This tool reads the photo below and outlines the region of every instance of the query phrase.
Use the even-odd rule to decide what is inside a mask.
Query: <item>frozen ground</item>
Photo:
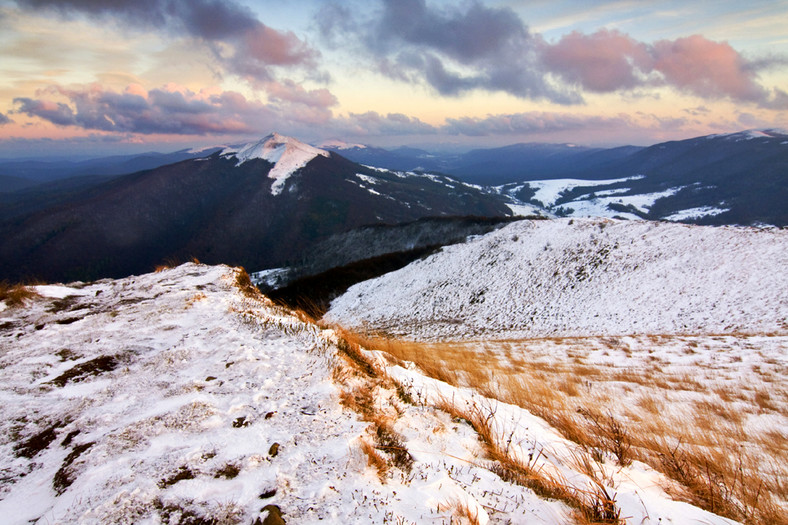
[[[375,443],[369,417],[342,406],[348,390],[370,387],[338,357],[335,333],[305,322],[238,287],[236,269],[188,264],[153,274],[86,284],[42,286],[27,305],[0,308],[0,514],[8,524],[37,523],[252,523],[280,508],[286,523],[457,523],[473,514],[478,523],[566,523],[568,510],[563,503],[541,499],[528,489],[500,480],[470,426],[432,407],[442,399],[481,407],[516,455],[535,453],[540,467],[583,489],[590,481],[572,463],[573,448],[542,420],[515,406],[495,402],[467,389],[455,388],[420,375],[412,366],[381,365],[412,394],[410,404],[387,382],[368,390],[376,415],[389,421],[413,463],[380,473],[371,466],[363,443]],[[607,466],[610,492],[631,524],[731,523],[687,504],[671,501],[662,489],[665,479],[637,461],[630,467]],[[378,454],[388,458],[386,447],[378,447]]]
[[[444,248],[441,252],[376,279],[357,284],[334,301],[325,319],[348,326],[419,339],[515,338],[532,337],[649,334],[784,333],[788,330],[788,284],[784,270],[788,261],[788,234],[785,230],[724,227],[706,227],[664,223],[594,219],[559,219],[553,220],[520,221],[469,242]]]

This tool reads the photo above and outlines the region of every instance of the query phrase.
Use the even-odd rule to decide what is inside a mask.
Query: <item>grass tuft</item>
[[[18,307],[26,305],[27,301],[31,300],[39,295],[34,290],[27,286],[20,284],[9,284],[8,282],[2,281],[0,284],[0,301],[4,301],[8,307]]]

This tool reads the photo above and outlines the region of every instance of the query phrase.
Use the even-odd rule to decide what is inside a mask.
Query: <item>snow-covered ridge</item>
[[[274,195],[280,194],[284,187],[286,180],[294,173],[305,166],[312,160],[318,156],[330,157],[330,153],[326,151],[304,143],[293,138],[274,133],[256,142],[249,143],[239,146],[226,148],[219,154],[223,157],[236,157],[238,167],[249,160],[262,159],[274,164],[267,177],[275,180],[270,191]]]
[[[439,253],[376,279],[357,284],[332,303],[327,321],[421,338],[582,336],[608,334],[788,333],[788,282],[783,276],[788,253],[788,231],[692,226],[668,223],[587,219],[518,222],[462,245],[448,246]]]
[[[477,523],[566,524],[569,509],[559,501],[541,499],[529,489],[505,481],[493,472],[471,427],[428,405],[406,404],[391,387],[372,390],[373,406],[385,413],[413,460],[409,472],[394,468],[383,481],[370,465],[362,447],[374,437],[369,422],[340,404],[340,388],[354,387],[355,375],[334,371],[344,361],[336,355],[335,334],[302,321],[259,296],[249,296],[236,286],[238,270],[189,263],[170,270],[123,279],[34,288],[40,294],[25,307],[7,308],[0,316],[0,513],[8,525],[67,523],[254,523],[264,521],[275,504],[288,523],[447,523],[452,514],[445,509],[455,501],[477,513]],[[730,525],[730,521],[668,498],[662,488],[665,478],[638,462],[612,471],[621,513],[644,525],[660,523]],[[541,466],[584,488],[589,480],[570,460],[574,445],[560,437],[546,422],[515,406],[500,403],[489,415],[520,457],[537,453]],[[425,378],[411,367],[394,367],[388,372],[427,403],[449,398],[464,406],[476,403],[493,408],[492,402],[475,392]]]

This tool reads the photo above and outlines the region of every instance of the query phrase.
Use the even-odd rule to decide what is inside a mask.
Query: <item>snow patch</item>
[[[672,221],[679,221],[692,219],[696,219],[707,216],[715,216],[729,211],[729,209],[712,207],[710,206],[703,206],[680,211],[672,214],[663,218],[663,220]]]
[[[611,218],[625,216],[629,218],[639,218],[636,214],[617,211],[610,208],[611,203],[634,208],[641,213],[647,213],[657,200],[674,195],[683,188],[671,188],[662,192],[624,196],[616,196],[585,198],[563,203],[557,208],[557,212],[564,211],[565,216],[580,217],[594,217]]]
[[[377,184],[380,182],[377,178],[362,174],[357,174],[354,175],[361,180],[370,184]]]
[[[277,133],[274,133],[255,143],[249,143],[238,147],[226,148],[221,152],[221,157],[234,157],[238,160],[236,167],[248,161],[255,159],[262,159],[274,164],[267,176],[274,180],[271,189],[271,195],[279,195],[284,188],[286,180],[294,173],[305,166],[312,160],[318,156],[330,157],[330,152],[308,145],[293,138],[284,136]]]
[[[559,179],[528,181],[527,185],[536,190],[533,200],[541,202],[545,207],[549,207],[553,206],[563,193],[577,187],[589,187],[606,185],[623,182],[642,179],[642,175],[632,177],[615,179],[601,180],[563,179]]]

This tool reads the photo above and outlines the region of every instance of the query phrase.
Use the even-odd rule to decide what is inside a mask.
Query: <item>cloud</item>
[[[650,86],[666,85],[678,90],[706,99],[729,98],[733,100],[751,102],[765,108],[783,104],[779,89],[771,91],[758,83],[758,71],[784,66],[786,61],[780,58],[748,60],[726,42],[716,42],[699,35],[671,40],[663,40],[650,44],[639,42],[624,33],[604,29],[590,35],[574,32],[561,38],[556,44],[544,46],[542,57],[545,68],[565,81],[593,92],[612,92]]]
[[[286,79],[280,82],[270,82],[265,84],[265,89],[269,97],[275,100],[292,102],[302,104],[306,106],[327,108],[334,106],[338,103],[337,99],[331,92],[326,89],[307,90],[302,86],[289,79]]]
[[[442,132],[451,135],[480,136],[503,135],[521,135],[576,130],[597,129],[620,129],[632,126],[632,120],[625,115],[611,116],[587,116],[568,113],[544,112],[525,112],[525,113],[491,115],[484,118],[476,118],[466,117],[455,119],[447,119],[446,124],[440,128]]]
[[[34,11],[49,10],[64,16],[81,14],[93,17],[116,19],[120,24],[145,29],[164,29],[176,34],[201,40],[209,46],[218,60],[230,73],[239,75],[253,82],[270,81],[273,77],[272,68],[297,66],[316,67],[319,53],[289,31],[279,31],[267,26],[258,19],[250,9],[233,1],[209,0],[138,0],[134,1],[118,0],[15,0],[20,7]]]
[[[698,35],[687,37],[672,41],[664,40],[656,42],[651,48],[654,59],[653,68],[664,76],[666,82],[679,89],[688,91],[705,98],[718,98],[727,96],[735,100],[745,100],[757,102],[765,101],[768,97],[766,90],[756,82],[756,70],[735,50],[727,42],[717,43]]]
[[[325,123],[332,114],[321,102],[331,106],[337,101],[321,90],[307,91],[293,84],[292,91],[297,96],[279,103],[264,103],[248,99],[236,92],[228,91],[205,90],[198,93],[173,84],[149,91],[136,84],[129,85],[123,92],[117,92],[95,84],[73,88],[52,86],[38,93],[38,98],[19,97],[13,100],[17,107],[15,112],[42,119],[58,126],[72,126],[84,129],[119,133],[194,135],[223,134],[257,134],[280,126],[284,123],[314,125]]]
[[[476,1],[463,4],[464,8],[450,7],[440,8],[427,5],[426,0],[382,0],[382,9],[370,20],[355,19],[350,11],[333,3],[324,7],[317,16],[317,24],[324,41],[330,44],[354,45],[361,53],[371,53],[381,73],[391,78],[428,85],[442,95],[457,96],[475,89],[507,92],[523,98],[545,99],[564,104],[581,102],[581,98],[572,90],[563,89],[550,83],[538,61],[541,38],[531,35],[522,21],[511,9],[487,7]]]
[[[437,133],[437,128],[414,117],[409,117],[400,113],[390,113],[386,115],[382,115],[374,111],[363,113],[351,113],[346,117],[335,118],[331,125],[340,132],[350,136],[375,136],[398,135],[429,135]]]
[[[545,46],[542,59],[549,70],[560,75],[568,82],[580,85],[587,90],[595,92],[608,92],[623,89],[631,89],[641,84],[643,80],[637,75],[638,70],[649,71],[652,60],[646,45],[618,31],[601,30],[593,34],[587,35],[576,31],[564,36],[557,44]]]
[[[12,121],[9,117],[2,113],[0,113],[0,125],[3,125],[11,123]]]
[[[785,101],[779,89],[769,89],[760,83],[759,72],[788,65],[787,57],[746,58],[726,42],[716,42],[699,35],[650,43],[640,41],[620,31],[605,29],[589,34],[573,31],[555,42],[548,42],[539,34],[531,33],[522,19],[511,8],[489,7],[477,0],[461,3],[459,7],[451,3],[429,3],[425,0],[380,0],[378,9],[370,15],[360,14],[338,4],[327,4],[317,15],[315,24],[327,44],[345,48],[351,46],[358,53],[369,56],[378,72],[397,81],[426,85],[445,96],[460,96],[473,90],[508,93],[521,98],[565,104],[583,103],[585,93],[632,93],[664,86],[705,99],[727,98],[771,108],[782,108]]]

